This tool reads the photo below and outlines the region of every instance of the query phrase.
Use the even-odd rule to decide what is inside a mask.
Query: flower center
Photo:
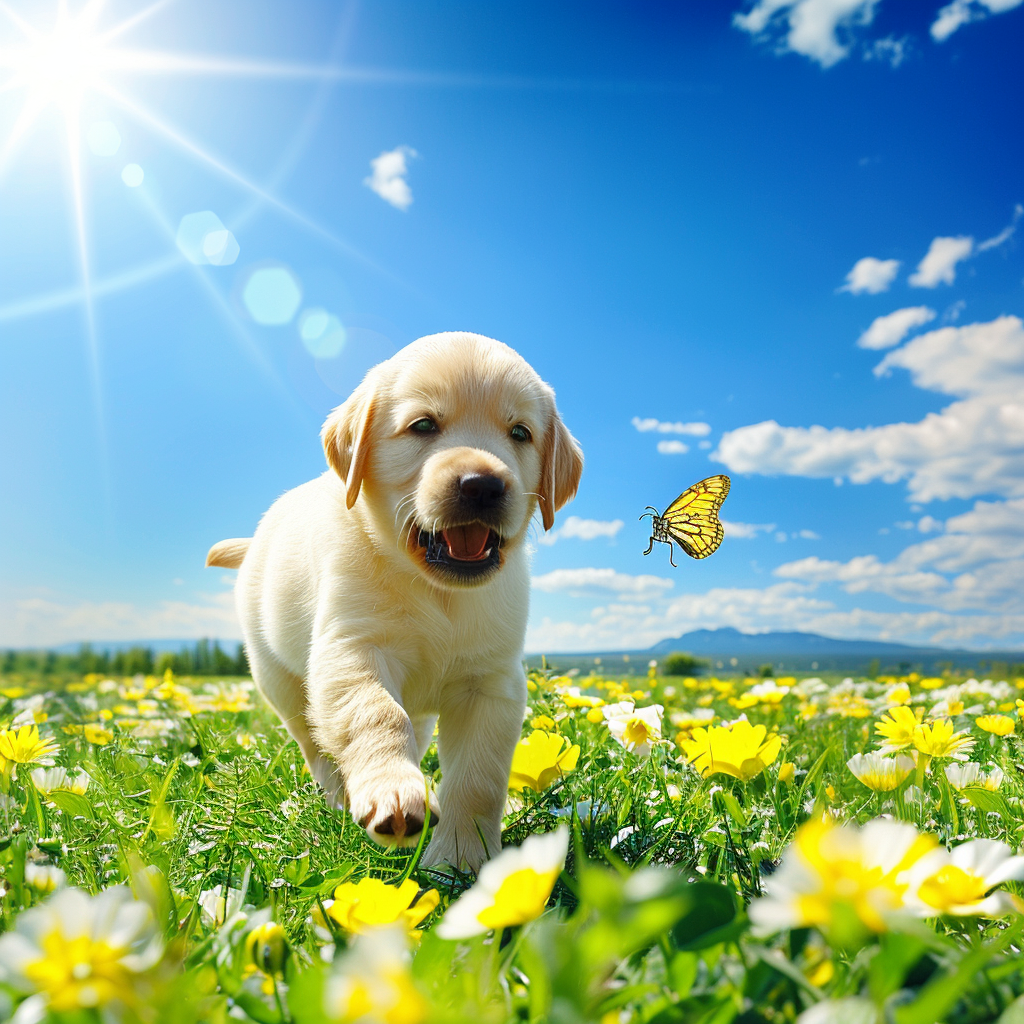
[[[918,894],[923,902],[941,911],[945,911],[954,906],[971,904],[983,899],[987,886],[984,878],[954,865],[946,865],[922,883]]]

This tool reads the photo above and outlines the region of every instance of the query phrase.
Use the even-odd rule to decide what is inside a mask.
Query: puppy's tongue
[[[487,543],[490,533],[489,527],[477,523],[468,525],[453,527],[442,531],[450,556],[456,560],[471,561],[481,560],[485,557]]]

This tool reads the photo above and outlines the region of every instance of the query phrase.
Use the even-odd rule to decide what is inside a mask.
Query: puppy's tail
[[[235,538],[221,541],[212,546],[206,557],[206,566],[214,566],[233,569],[240,567],[252,542],[252,538]]]

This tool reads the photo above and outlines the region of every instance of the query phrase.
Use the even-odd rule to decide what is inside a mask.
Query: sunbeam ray
[[[94,301],[99,298],[109,296],[156,279],[181,268],[185,262],[184,258],[178,251],[144,265],[103,278],[92,281],[91,290]],[[36,295],[0,306],[0,322],[13,321],[47,313],[84,302],[85,294],[81,284]]]
[[[262,199],[348,255],[388,278],[394,280],[393,275],[353,246],[317,223],[304,214],[251,181],[189,139],[176,129],[108,85],[104,83],[99,89],[123,109],[223,175]]]
[[[26,38],[35,40],[39,38],[41,33],[25,20],[5,2],[0,0],[0,12],[7,16],[10,21],[18,28],[20,29]]]
[[[30,96],[25,102],[0,152],[0,178],[2,178],[8,162],[15,152],[20,142],[45,105],[39,98]]]
[[[291,411],[298,413],[303,423],[309,422],[309,414],[296,402],[295,397],[232,309],[228,302],[200,266],[189,264],[196,278],[239,342],[242,350]],[[144,206],[151,216],[154,222],[173,244],[176,236],[174,227],[146,190],[140,189],[141,198]]]
[[[90,383],[96,421],[99,460],[109,529],[113,527],[112,483],[100,367],[100,359],[93,298],[91,287],[89,252],[86,228],[81,165],[80,112],[77,105],[66,107],[64,111],[78,256],[83,294],[82,306],[85,322]]]
[[[158,0],[110,29],[106,32],[99,35],[99,41],[101,45],[105,45],[119,36],[131,30],[163,8],[171,5],[175,0]]]

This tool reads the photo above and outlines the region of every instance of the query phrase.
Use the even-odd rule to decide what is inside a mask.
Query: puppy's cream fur
[[[530,589],[525,534],[539,503],[544,529],[552,527],[555,511],[575,495],[582,469],[582,453],[557,413],[553,392],[513,349],[477,334],[449,333],[422,338],[371,370],[349,399],[329,416],[321,435],[331,470],[282,496],[265,514],[253,538],[222,541],[211,549],[207,563],[240,568],[235,595],[254,679],[293,736],[329,801],[343,804],[379,843],[414,843],[429,810],[440,815],[423,863],[475,867],[498,850],[511,760],[525,711],[525,680],[521,662]],[[506,490],[491,525],[502,538],[494,568],[477,579],[452,578],[429,560],[418,539],[467,521],[459,506],[459,480],[474,472],[501,480]],[[419,768],[437,722],[442,780],[435,798]],[[438,432],[424,436],[409,427],[426,416],[437,422]],[[519,424],[529,429],[529,441],[509,434]]]

